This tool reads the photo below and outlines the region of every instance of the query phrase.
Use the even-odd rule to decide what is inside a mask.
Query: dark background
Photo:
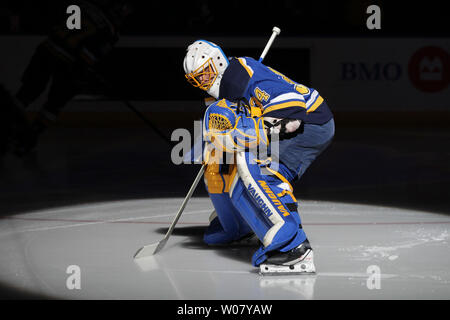
[[[122,32],[125,35],[156,35],[167,36],[171,35],[240,36],[261,36],[262,30],[270,30],[275,25],[280,26],[285,36],[387,36],[421,36],[432,37],[449,35],[448,15],[443,1],[429,1],[417,3],[406,1],[369,1],[365,0],[333,1],[308,1],[288,0],[270,1],[266,0],[256,1],[231,0],[227,2],[200,0],[174,2],[168,1],[131,1],[135,9],[133,15]],[[68,4],[76,4],[76,1],[28,0],[7,0],[0,3],[0,13],[1,19],[0,32],[7,34],[46,34],[54,23],[63,15]],[[367,18],[366,9],[371,4],[379,5],[382,10],[382,29],[374,32],[366,29],[365,22]],[[12,24],[10,20],[20,21]]]
[[[18,214],[30,210],[85,202],[158,197],[184,197],[200,165],[172,165],[170,158],[170,147],[148,127],[141,123],[131,128],[126,127],[116,128],[92,125],[81,127],[65,126],[63,122],[44,135],[39,145],[42,158],[8,159],[10,166],[1,167],[0,206],[2,215]],[[394,118],[390,112],[367,115],[362,101],[361,112],[336,113],[336,136],[334,142],[295,185],[295,194],[300,200],[305,199],[365,203],[418,209],[445,214],[450,214],[450,140],[449,109],[433,114],[427,114],[427,118],[405,115]],[[133,1],[134,12],[122,31],[123,36],[167,37],[171,36],[198,37],[268,37],[273,26],[282,28],[281,37],[401,37],[450,37],[448,12],[441,1],[412,2],[406,1],[301,1],[289,0],[248,2],[244,1],[210,1],[194,0],[181,2],[161,1]],[[117,48],[110,59],[109,75],[121,89],[120,95],[131,100],[143,100],[198,101],[198,108],[192,111],[194,119],[186,119],[175,113],[166,113],[163,119],[151,113],[146,113],[168,137],[172,129],[185,121],[187,129],[192,129],[192,120],[200,118],[202,113],[201,99],[204,95],[185,82],[181,65],[185,52],[185,48]],[[0,2],[0,34],[8,36],[46,35],[54,24],[66,16],[64,8],[77,2],[17,0]],[[275,44],[265,62],[288,75],[296,73],[296,81],[307,84],[310,79],[310,51],[302,49],[277,48]],[[382,30],[367,30],[365,22],[367,18],[366,9],[371,3],[381,6]],[[229,55],[259,56],[260,49],[242,48],[228,51]],[[0,298],[36,298],[27,294],[4,289],[0,293]],[[155,61],[150,74],[139,69],[143,61]],[[204,186],[200,184],[194,196],[207,196]],[[21,176],[21,179],[9,179],[10,175]],[[99,88],[93,87],[87,91],[98,92]]]

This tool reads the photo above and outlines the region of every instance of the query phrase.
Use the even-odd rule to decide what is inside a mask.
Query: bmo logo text
[[[385,82],[396,82],[398,79],[403,87],[406,81],[414,86],[417,90],[428,93],[436,93],[445,90],[448,86],[450,79],[450,61],[449,54],[444,49],[433,46],[427,46],[417,50],[411,54],[404,55],[411,58],[405,61],[381,62],[341,62],[340,79],[346,81],[356,81],[360,83],[373,83],[374,81]]]
[[[399,79],[402,75],[402,69],[401,65],[395,62],[383,63],[368,63],[360,62],[356,63],[350,62],[343,62],[342,65],[341,74],[342,80],[373,80],[371,81],[387,80],[394,81]]]
[[[409,77],[413,85],[418,89],[425,92],[438,92],[445,89],[448,85],[450,77],[450,62],[448,53],[444,50],[438,47],[428,46],[429,47],[424,47],[416,51],[412,56],[409,62],[408,70]]]

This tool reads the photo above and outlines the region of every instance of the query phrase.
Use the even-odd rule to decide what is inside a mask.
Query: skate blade
[[[303,260],[295,264],[290,266],[269,264],[260,264],[260,275],[288,275],[311,274],[315,274],[316,272],[315,266],[313,260],[313,252],[311,251]]]

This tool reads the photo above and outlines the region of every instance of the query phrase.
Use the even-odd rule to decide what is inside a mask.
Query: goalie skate
[[[308,241],[305,241],[298,247],[286,253],[279,252],[268,258],[265,262],[260,265],[260,274],[265,275],[274,275],[297,274],[310,274],[315,273],[314,256],[313,250],[310,246]]]

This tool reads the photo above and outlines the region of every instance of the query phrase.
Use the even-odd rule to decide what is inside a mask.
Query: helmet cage
[[[202,65],[192,72],[185,75],[188,82],[195,87],[198,87],[203,90],[208,91],[211,87],[218,76],[217,68],[214,63],[212,58],[207,59]],[[208,79],[200,79],[205,76]]]

